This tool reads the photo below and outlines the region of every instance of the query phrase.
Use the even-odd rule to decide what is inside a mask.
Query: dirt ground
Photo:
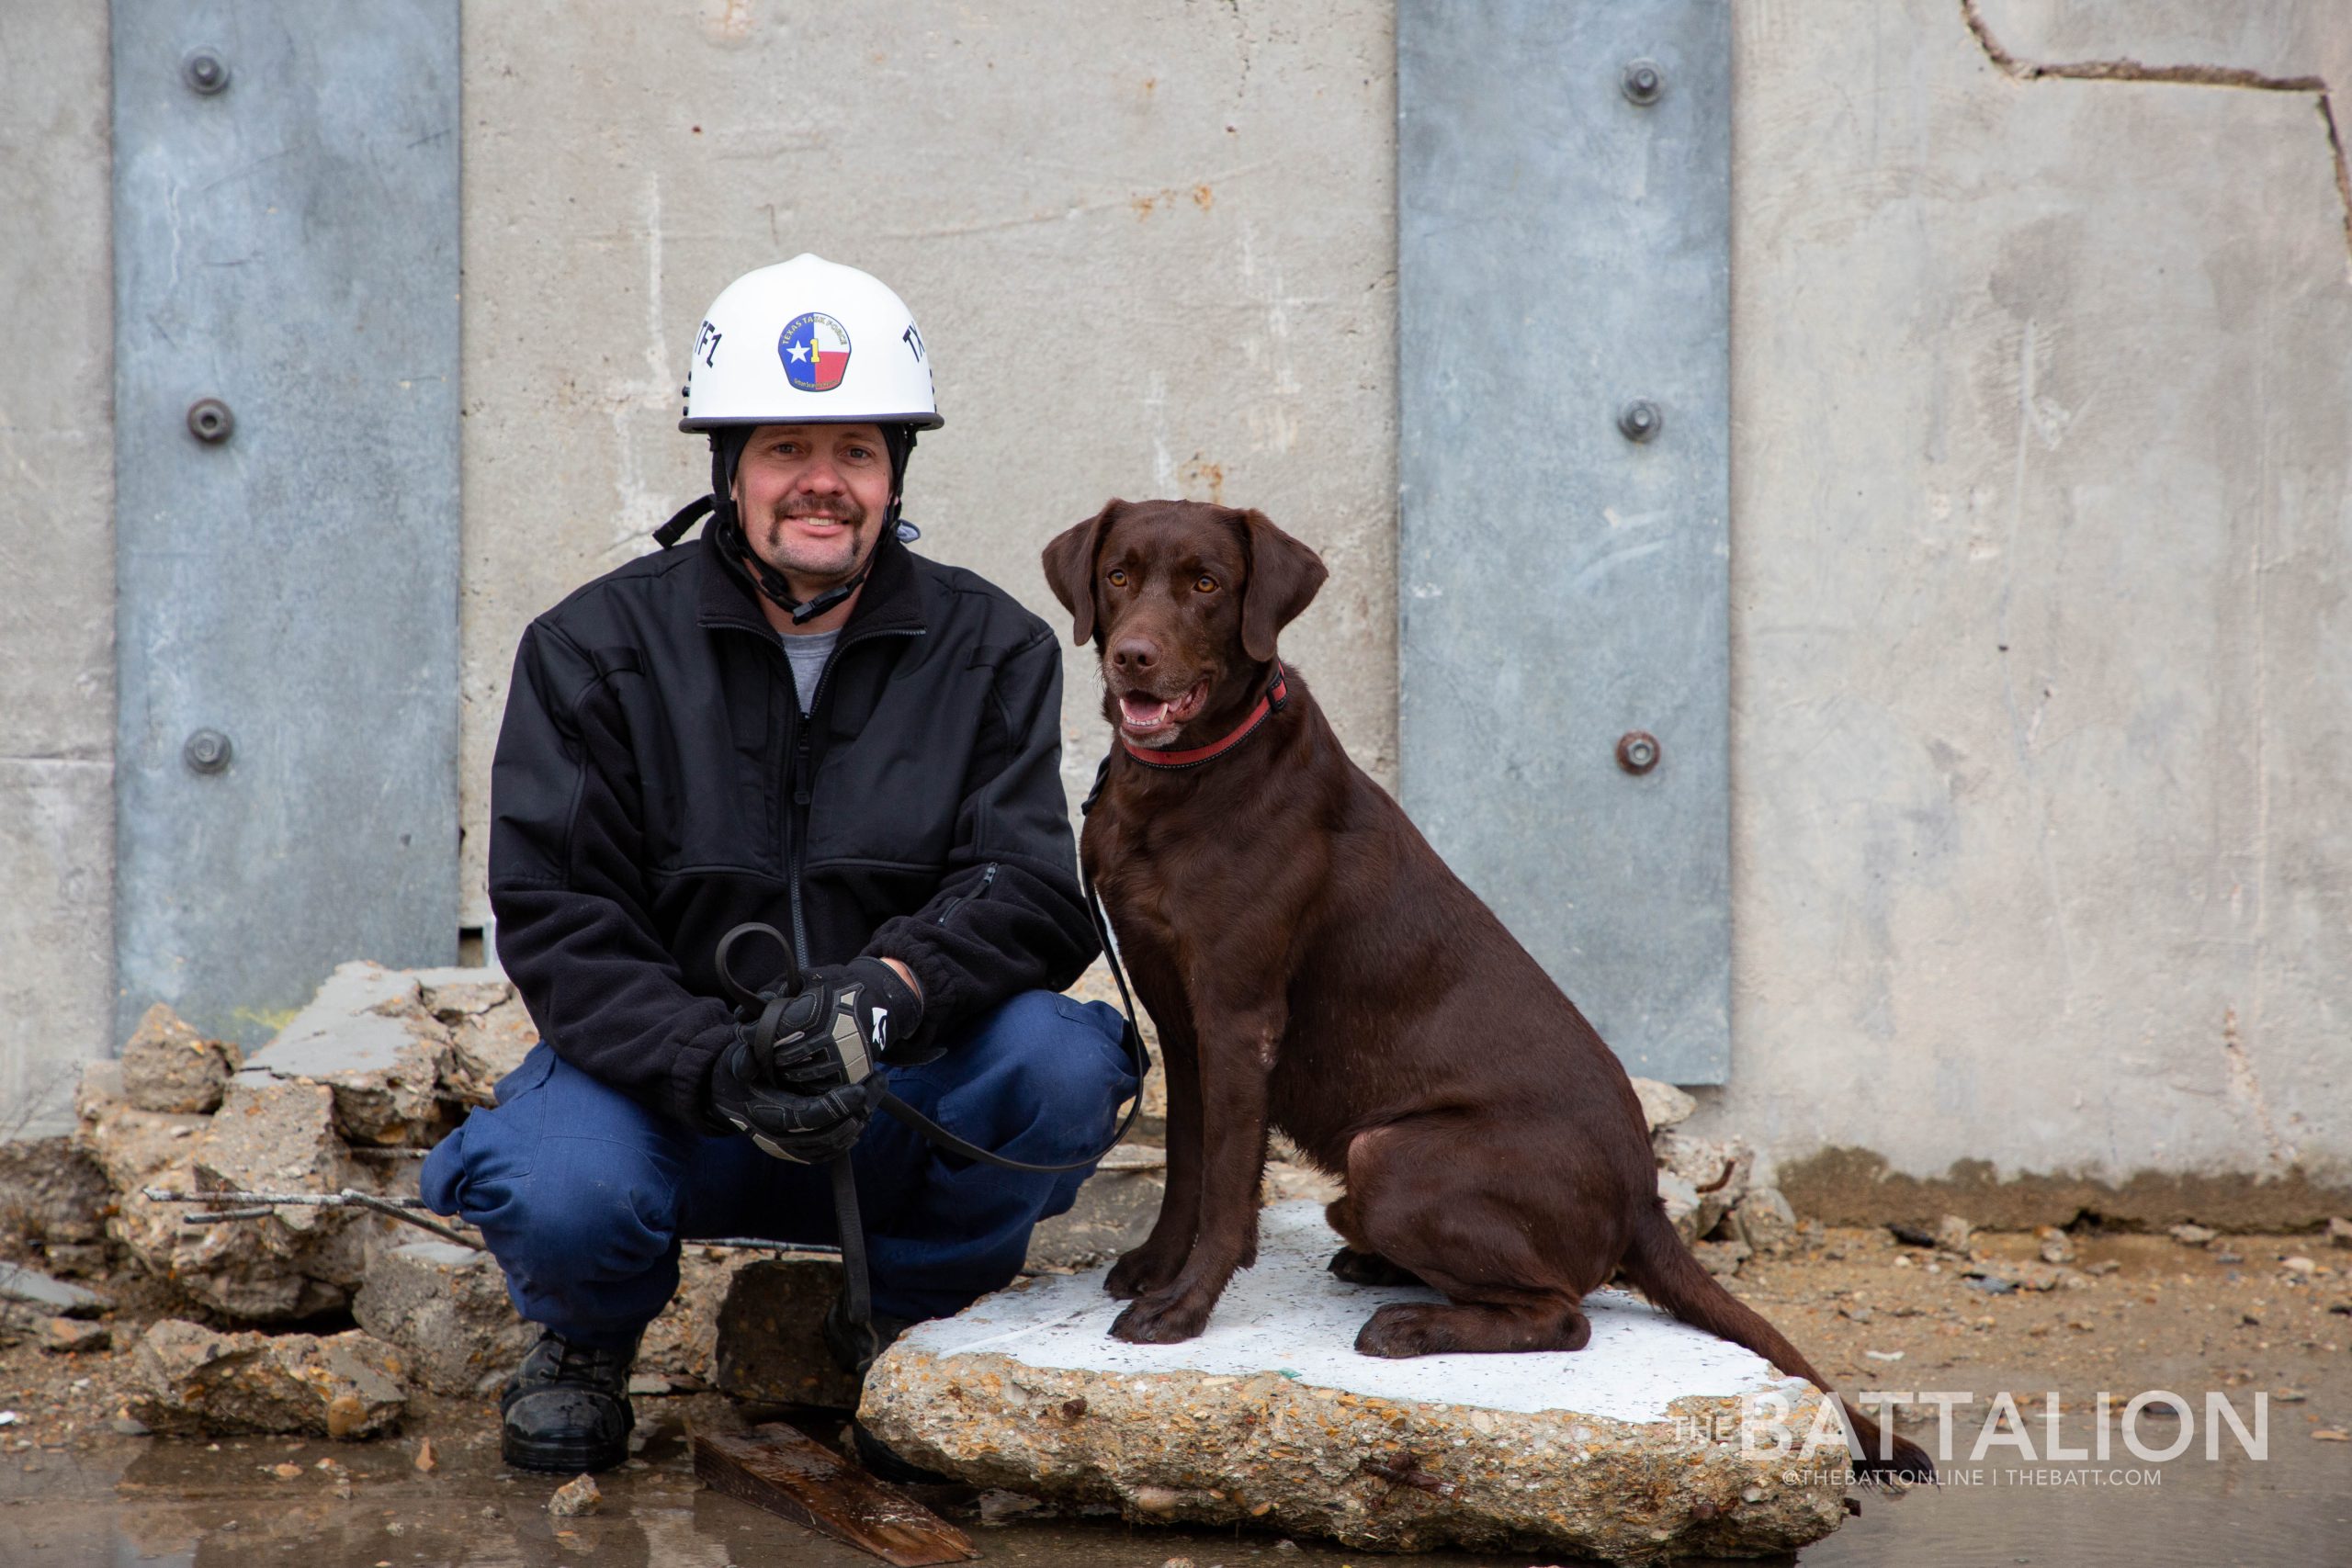
[[[1868,1562],[2352,1562],[2352,1255],[2316,1235],[2224,1235],[2199,1248],[2162,1236],[2076,1235],[2053,1244],[2071,1257],[2051,1266],[2034,1235],[1978,1235],[1970,1258],[1899,1242],[1886,1231],[1806,1229],[1785,1256],[1749,1258],[1732,1287],[1782,1328],[1845,1393],[1962,1391],[1959,1465],[1994,1394],[2009,1392],[2039,1429],[2047,1398],[2056,1393],[2070,1442],[2086,1440],[2094,1397],[2165,1390],[2183,1399],[2197,1439],[2155,1486],[2096,1498],[2047,1484],[1996,1498],[1961,1483],[1903,1498],[1866,1500],[1864,1517],[1802,1555],[1807,1565]],[[549,1520],[544,1507],[553,1480],[507,1472],[497,1464],[493,1410],[482,1402],[418,1400],[399,1438],[346,1446],[297,1438],[166,1439],[140,1436],[123,1413],[137,1335],[169,1302],[134,1279],[90,1280],[117,1297],[112,1348],[56,1354],[35,1333],[0,1352],[0,1562],[46,1564],[119,1562],[243,1562],[258,1553],[329,1567],[447,1561],[471,1563],[866,1562],[696,1487],[683,1435],[686,1421],[717,1415],[718,1395],[639,1399],[641,1447],[595,1519]],[[1156,1568],[1171,1560],[1220,1568],[1265,1553],[1320,1564],[1345,1554],[1209,1532],[1136,1530],[1113,1521],[1039,1520],[1001,1497],[989,1519],[972,1496],[952,1499],[992,1556]],[[2251,1421],[2256,1393],[2267,1394],[2270,1459],[2261,1466],[2203,1464],[2206,1398],[2217,1392]],[[1991,1539],[2036,1518],[2045,1553],[2052,1532],[2075,1543],[2056,1554],[1985,1554]],[[1913,1398],[1902,1406],[1901,1429],[1934,1446],[1935,1409]],[[431,1472],[414,1462],[427,1438],[436,1456]],[[2007,1291],[1969,1269],[2024,1281]]]
[[[2152,1360],[2188,1359],[2204,1370],[2201,1388],[2268,1393],[2281,1428],[2352,1429],[2352,1405],[2318,1397],[2314,1382],[2327,1371],[2352,1371],[2352,1250],[2328,1248],[2324,1235],[2222,1235],[2202,1249],[2146,1235],[2068,1236],[2071,1264],[2042,1265],[2036,1236],[1980,1233],[1970,1247],[1982,1261],[2034,1279],[2056,1275],[2054,1288],[1992,1293],[1962,1276],[1968,1264],[1948,1253],[1901,1245],[1884,1230],[1833,1230],[1781,1259],[1751,1258],[1733,1283],[1738,1294],[1773,1320],[1845,1390],[1945,1388],[1928,1375],[1998,1362],[2030,1375],[2014,1393],[2039,1410],[2048,1391],[2087,1401],[2102,1389],[2124,1394],[2143,1391],[2143,1372]],[[2286,1268],[2290,1258],[2311,1260],[2310,1272]]]

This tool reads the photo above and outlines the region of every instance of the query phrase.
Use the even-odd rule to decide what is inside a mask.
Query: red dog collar
[[[1132,758],[1150,767],[1173,770],[1194,766],[1216,758],[1242,741],[1271,715],[1287,704],[1287,690],[1283,669],[1277,659],[1267,688],[1239,726],[1222,739],[1204,747],[1180,751],[1136,748],[1122,733],[1120,742]]]

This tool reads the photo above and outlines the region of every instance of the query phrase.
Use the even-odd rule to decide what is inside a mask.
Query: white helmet
[[[729,286],[709,307],[691,355],[681,430],[695,433],[766,423],[868,423],[928,429],[941,426],[930,364],[912,316],[896,292],[867,273],[807,254],[748,273]]]

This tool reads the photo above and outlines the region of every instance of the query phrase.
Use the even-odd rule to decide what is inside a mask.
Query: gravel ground
[[[2073,1256],[2065,1265],[2044,1264],[2036,1236],[1984,1234],[1970,1239],[1975,1263],[1937,1249],[1900,1245],[1887,1231],[1832,1230],[1781,1258],[1750,1258],[1734,1285],[1739,1294],[1770,1317],[1833,1379],[1850,1388],[1919,1388],[1928,1374],[1994,1363],[2030,1370],[2036,1399],[2052,1388],[2071,1397],[2143,1390],[2141,1369],[2154,1359],[2175,1365],[2184,1356],[2203,1366],[2213,1389],[2269,1392],[2277,1420],[2324,1430],[2352,1427],[2352,1410],[2298,1400],[2318,1372],[2352,1371],[2352,1250],[2328,1248],[2324,1235],[2223,1235],[2200,1248],[2150,1235],[2067,1236],[2059,1246]],[[1973,1266],[2025,1279],[2029,1287],[1995,1294],[1965,1276]],[[2052,1289],[2029,1288],[2054,1277]]]

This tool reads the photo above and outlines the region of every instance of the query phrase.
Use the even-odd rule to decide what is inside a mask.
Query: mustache
[[[772,521],[780,522],[789,515],[818,516],[838,521],[854,523],[864,520],[865,510],[854,499],[845,496],[802,496],[785,497],[772,508]]]

